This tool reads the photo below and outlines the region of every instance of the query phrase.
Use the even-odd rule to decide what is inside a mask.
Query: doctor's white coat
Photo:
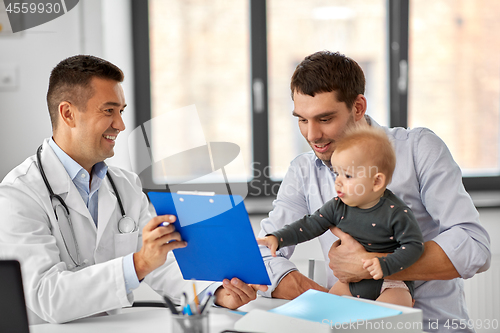
[[[96,227],[83,200],[59,159],[45,140],[40,158],[48,180],[54,192],[62,197],[68,206],[80,254],[80,262],[86,262],[84,268],[77,269],[68,251],[76,262],[77,258],[76,247],[62,207],[56,199],[52,203],[36,162],[36,155],[30,157],[7,175],[0,185],[0,258],[20,260],[30,325],[47,321],[60,323],[129,306],[133,303],[133,294],[127,295],[122,264],[123,256],[138,251],[142,245],[142,227],[154,216],[137,175],[114,167],[109,168],[127,215],[139,223],[139,230],[129,234],[120,234],[117,227],[121,215],[116,196],[107,178],[102,183],[98,193],[98,227]],[[178,298],[181,291],[189,289],[190,281],[183,280],[174,256],[170,252],[166,263],[146,277],[145,282],[160,294]],[[57,207],[58,223],[52,206]]]

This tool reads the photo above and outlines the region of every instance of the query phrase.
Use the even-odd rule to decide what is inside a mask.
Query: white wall
[[[131,20],[130,13],[130,2],[125,0],[83,0],[75,8],[57,19],[26,31],[6,36],[0,33],[0,66],[14,66],[17,70],[17,87],[13,89],[0,89],[0,177],[1,180],[10,170],[36,151],[43,139],[51,136],[51,126],[45,99],[48,86],[48,80],[51,70],[58,62],[67,57],[78,54],[90,54],[101,57],[112,62],[121,68],[125,74],[125,81],[123,85],[128,106],[124,115],[125,123],[131,125],[118,137],[114,158],[107,160],[108,164],[118,165],[131,170],[127,144],[127,134],[132,130],[134,106],[133,93]]]

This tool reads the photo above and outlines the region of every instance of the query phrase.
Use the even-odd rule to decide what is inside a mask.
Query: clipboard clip
[[[208,196],[215,196],[215,192],[211,192],[195,191],[177,191],[177,194],[182,195],[191,195]]]

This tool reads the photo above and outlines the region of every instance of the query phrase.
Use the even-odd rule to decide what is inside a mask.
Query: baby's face
[[[374,177],[378,172],[378,168],[370,164],[368,160],[360,149],[355,147],[340,151],[334,151],[331,158],[332,169],[336,176],[335,187],[338,196],[343,202],[349,206],[354,206],[365,209],[371,207],[377,203],[380,196],[374,193]]]

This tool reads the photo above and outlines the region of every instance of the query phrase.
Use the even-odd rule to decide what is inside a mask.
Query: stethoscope
[[[80,258],[80,253],[73,225],[70,216],[70,212],[68,207],[64,200],[58,195],[54,193],[47,179],[41,163],[41,159],[42,145],[40,145],[37,150],[37,161],[42,178],[48,190],[51,202],[55,199],[57,199],[63,207],[70,229],[75,246],[76,252],[76,262],[73,258],[64,238],[61,231],[64,244],[69,255],[76,268],[81,266],[86,263],[81,263]],[[106,175],[116,195],[122,216],[117,225],[118,231],[122,234],[135,232],[138,228],[138,224],[130,217],[126,216],[121,199],[114,182],[108,170]],[[57,222],[59,223],[58,217],[56,209],[57,205],[53,209]]]

